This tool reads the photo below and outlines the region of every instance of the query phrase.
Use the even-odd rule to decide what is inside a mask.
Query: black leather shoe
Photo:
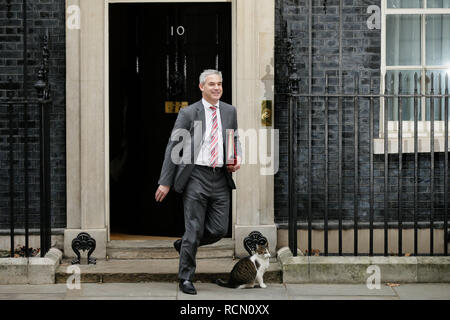
[[[183,292],[187,294],[196,295],[197,293],[197,292],[192,282],[188,280],[180,280],[179,287],[182,291]]]
[[[179,254],[180,254],[180,252],[182,241],[183,240],[179,239],[177,240],[173,243],[173,245],[174,247]]]

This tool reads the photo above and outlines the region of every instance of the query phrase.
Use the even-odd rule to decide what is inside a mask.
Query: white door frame
[[[105,104],[105,115],[109,115],[109,36],[108,38],[109,30],[109,9],[108,11],[109,4],[116,3],[181,3],[185,2],[194,3],[209,3],[213,2],[218,3],[232,3],[232,36],[231,40],[232,44],[232,83],[234,86],[235,64],[235,33],[236,31],[234,27],[235,25],[235,1],[227,0],[187,0],[183,1],[177,0],[105,0],[105,29],[105,54],[104,58],[105,62],[105,98],[104,96]],[[105,180],[106,195],[105,200],[107,235],[107,241],[110,241],[110,191],[109,174],[107,174]],[[105,168],[106,172],[109,172],[109,143],[106,143],[105,150]],[[105,120],[105,131],[106,141],[109,142],[109,122],[107,117]],[[236,213],[234,200],[233,202],[232,209],[232,214],[233,220],[232,225],[234,226]],[[232,103],[235,104],[234,95],[234,88],[232,88]],[[232,236],[234,239],[234,227]]]
[[[80,14],[80,28],[76,29],[66,28],[66,132],[67,186],[67,225],[64,238],[65,256],[70,257],[74,255],[71,249],[71,241],[80,231],[87,232],[96,239],[97,247],[92,256],[101,259],[106,257],[106,245],[109,240],[109,94],[108,53],[109,49],[108,36],[108,7],[109,3],[184,2],[232,2],[232,103],[237,107],[239,128],[243,130],[267,129],[261,123],[261,105],[263,100],[273,99],[273,89],[270,98],[264,88],[273,87],[274,81],[273,63],[274,59],[275,0],[141,0],[66,0],[66,15],[72,14],[68,7],[77,8]],[[242,242],[243,238],[254,230],[260,231],[269,239],[272,251],[276,249],[277,231],[274,221],[274,197],[273,176],[261,176],[260,171],[261,165],[243,165],[234,177],[238,189],[233,191],[233,237],[235,241],[235,252],[237,256],[246,254]]]

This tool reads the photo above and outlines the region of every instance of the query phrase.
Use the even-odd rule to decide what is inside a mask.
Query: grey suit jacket
[[[177,192],[182,193],[189,179],[202,144],[205,138],[205,132],[206,124],[204,107],[201,100],[200,101],[181,109],[179,113],[166,149],[165,156],[158,184],[170,186]],[[234,140],[237,154],[241,156],[241,148],[237,131],[237,113],[235,107],[220,101],[219,108],[222,127],[224,158],[224,163],[226,163],[227,138],[226,140],[227,129],[234,129]],[[235,189],[236,187],[231,174],[226,169],[225,164],[222,169],[225,173],[228,184],[231,189]],[[178,155],[175,157],[178,161],[173,161],[174,155]]]

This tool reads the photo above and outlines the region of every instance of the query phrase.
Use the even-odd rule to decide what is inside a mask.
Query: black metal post
[[[401,216],[402,208],[402,164],[403,153],[402,146],[402,140],[403,124],[402,119],[403,115],[402,104],[402,99],[400,96],[398,99],[398,127],[399,125],[398,132],[398,164],[399,168],[398,173],[398,198],[397,213],[398,235],[398,255],[401,256],[402,254],[402,220]],[[402,83],[403,79],[401,71],[398,78],[399,79],[398,94],[401,95],[402,93]]]
[[[448,138],[449,130],[448,126],[449,122],[449,115],[448,111],[449,107],[449,99],[448,94],[449,96],[448,79],[448,74],[446,74],[445,81],[445,95],[446,95],[445,99],[444,108],[445,108],[444,113],[444,124],[445,128],[444,132],[445,136],[445,150],[444,157],[445,155],[444,164],[444,253],[447,257],[448,253],[448,243],[450,239],[448,239]]]
[[[24,62],[23,67],[23,87],[24,109],[24,116],[23,114],[24,122],[24,190],[25,212],[24,218],[25,236],[25,256],[28,257],[29,255],[29,205],[28,182],[28,116],[28,84],[27,73],[28,63],[27,40],[28,33],[27,26],[27,0],[23,0],[23,58]]]
[[[15,232],[15,190],[14,167],[14,115],[14,105],[11,100],[11,96],[9,94],[8,99],[9,101],[8,106],[8,110],[9,142],[9,198],[10,216],[9,214],[10,222],[10,256],[14,258],[14,250],[15,244],[14,240]]]
[[[388,138],[388,132],[389,130],[388,125],[389,99],[385,96],[384,103],[384,255],[387,256],[388,254],[388,221],[389,211],[388,200],[389,178],[389,169],[388,165],[389,161]],[[387,76],[386,74],[385,81],[385,95],[389,94],[388,93]],[[393,86],[393,79],[392,77],[391,86],[391,90]]]
[[[312,35],[313,37],[312,28],[312,11],[313,9],[312,4],[312,0],[309,0],[309,15],[308,19],[309,33],[309,67],[308,88],[309,92],[308,103],[308,174],[307,172],[308,178],[308,255],[311,255],[312,247],[312,180],[311,168],[312,158],[312,99],[311,95],[312,93]]]
[[[343,153],[342,149],[343,145],[342,137],[343,115],[342,98],[343,97],[339,96],[338,101],[338,251],[339,255],[342,255],[343,243],[342,238],[342,232],[343,226],[342,227],[343,214],[342,203],[343,189],[342,191],[343,185],[343,166],[342,162]],[[343,92],[343,88],[341,84],[340,89],[341,95]]]
[[[50,225],[50,211],[51,205],[50,192],[50,148],[49,144],[50,140],[49,129],[49,123],[48,104],[43,101],[39,104],[41,108],[40,113],[40,164],[41,162],[40,171],[41,212],[40,218],[41,256],[44,256],[50,248],[51,243],[50,232],[51,234]]]
[[[343,217],[342,200],[343,193],[342,186],[343,177],[342,158],[343,155],[342,150],[343,145],[342,136],[342,127],[343,123],[342,114],[342,98],[339,96],[338,105],[338,158],[339,156],[338,163],[338,187],[339,191],[338,200],[338,246],[339,255],[342,255],[342,246],[343,248],[342,239],[342,221]],[[339,0],[339,63],[339,86],[340,94],[343,94],[343,74],[342,70],[343,50],[343,45],[342,41],[343,35],[343,25],[342,21],[343,11],[343,0]]]
[[[296,189],[295,185],[296,177],[296,172],[295,167],[296,163],[297,141],[296,119],[297,115],[297,99],[294,95],[298,93],[298,78],[293,51],[293,39],[291,35],[288,40],[288,64],[291,75],[289,81],[289,115],[288,138],[288,201],[289,223],[289,228],[288,237],[289,247],[294,257],[297,256],[297,212]]]
[[[359,101],[358,97],[359,91],[359,77],[358,73],[355,74],[354,85],[355,96],[354,99],[354,256],[358,256],[358,233],[359,199]]]
[[[414,136],[414,255],[417,256],[418,254],[418,162],[419,164],[418,157],[418,95],[418,87],[417,85],[418,77],[416,72],[414,75]]]
[[[370,168],[370,191],[369,189],[370,195],[369,224],[369,256],[373,256],[373,233],[374,211],[374,159],[373,155],[374,147],[374,98],[370,96],[369,113],[369,146]],[[370,93],[373,94],[374,92],[373,79],[370,79]]]
[[[288,139],[288,200],[289,222],[289,230],[288,234],[289,238],[289,246],[293,256],[297,256],[297,205],[295,199],[296,199],[295,195],[296,191],[295,184],[295,173],[294,165],[295,167],[294,154],[294,143],[296,143],[294,135],[294,127],[295,123],[294,116],[295,115],[294,108],[296,108],[295,98],[291,94],[289,97],[289,116]]]
[[[430,175],[430,194],[431,198],[430,203],[431,207],[430,218],[430,255],[433,256],[434,254],[434,212],[435,214],[434,205],[434,118],[435,114],[434,105],[434,99],[432,96],[430,99],[430,168],[431,166]],[[431,90],[430,94],[434,96],[434,75],[432,72],[431,77]]]
[[[308,220],[307,225],[308,223],[308,255],[311,256],[312,246],[312,176],[311,172],[312,164],[312,99],[310,95],[308,98],[308,170],[307,174],[308,188],[308,214],[307,216]]]
[[[38,93],[38,99],[40,107],[40,205],[41,210],[40,215],[40,229],[41,251],[41,256],[44,256],[50,248],[51,244],[51,207],[50,162],[50,133],[49,110],[50,86],[48,80],[48,64],[49,60],[48,39],[48,35],[44,35],[43,52],[43,57],[41,66],[38,75],[38,80],[35,86]]]
[[[325,114],[324,119],[325,129],[324,138],[325,158],[324,183],[325,193],[324,195],[325,199],[324,222],[324,255],[328,257],[328,217],[329,213],[328,202],[329,201],[328,196],[329,189],[328,184],[328,164],[329,160],[328,147],[328,130],[329,132],[328,121],[329,99],[327,95],[325,98]],[[325,92],[328,96],[329,90],[329,83],[328,74],[326,74],[325,83]]]

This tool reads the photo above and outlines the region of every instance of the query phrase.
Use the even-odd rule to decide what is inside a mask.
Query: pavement
[[[380,288],[368,289],[365,284],[301,284],[267,283],[267,288],[239,289],[223,288],[211,283],[194,282],[198,295],[188,295],[181,292],[176,282],[147,282],[145,283],[81,283],[79,288],[69,289],[66,284],[39,285],[0,285],[0,300],[450,300],[450,283],[425,283],[403,284],[396,286],[390,286],[386,284],[380,284]]]
[[[124,259],[98,260],[96,264],[80,264],[76,266],[79,270],[82,283],[119,283],[162,282],[174,282],[178,280],[179,262],[179,258],[175,259]],[[204,283],[210,283],[219,278],[227,279],[231,270],[238,261],[238,259],[229,258],[205,258],[197,260],[195,276],[195,281],[200,281]],[[280,264],[274,257],[264,275],[265,282],[269,282],[282,283],[282,273]],[[56,273],[56,283],[61,283],[65,284],[69,278],[73,276],[75,270],[70,260],[63,260]],[[172,247],[171,251],[175,251]]]

